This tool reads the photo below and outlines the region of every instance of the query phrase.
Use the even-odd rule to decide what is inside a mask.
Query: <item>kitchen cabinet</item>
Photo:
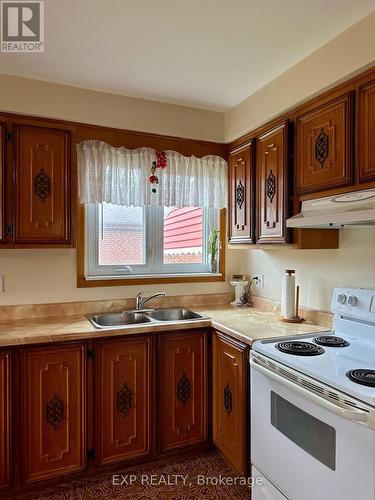
[[[97,463],[101,465],[142,457],[150,454],[150,447],[151,431],[150,427],[151,399],[151,337],[138,337],[103,341],[97,343],[95,364],[96,368],[96,441]]]
[[[13,242],[17,243],[60,244],[67,244],[70,240],[70,138],[69,131],[56,129],[16,124],[14,138],[15,163],[14,182],[14,201]]]
[[[352,183],[353,166],[352,153],[353,115],[352,109],[353,103],[353,96],[351,91],[323,105],[318,104],[312,109],[296,118],[296,136],[297,176],[296,185],[298,194],[304,194],[323,190],[348,186]]]
[[[5,206],[4,201],[4,193],[5,171],[5,136],[6,124],[0,122],[0,242],[3,242],[4,238],[4,210]]]
[[[192,331],[190,332],[175,332],[161,335],[159,339],[159,362],[158,397],[159,405],[158,412],[159,446],[161,452],[199,443],[205,441],[207,437],[207,375],[206,371],[207,341],[207,335],[205,331]]]
[[[10,446],[11,424],[11,406],[10,395],[11,391],[10,372],[10,352],[6,351],[2,351],[0,354],[0,489],[7,488],[10,484]]]
[[[235,149],[229,153],[229,205],[230,209],[229,226],[229,243],[233,244],[240,243],[254,243],[254,227],[255,223],[254,210],[254,179],[255,179],[253,162],[254,158],[253,147],[253,141],[247,142],[247,144]]]
[[[288,121],[286,121],[259,136],[257,146],[257,166],[256,170],[257,184],[257,244],[270,243],[286,243],[288,239],[288,233],[286,227],[286,219],[288,215]]]
[[[28,483],[44,479],[54,478],[63,475],[83,470],[85,466],[85,440],[86,426],[85,422],[86,380],[85,356],[87,352],[83,343],[51,347],[38,347],[25,349],[23,353],[22,380],[22,434],[23,444],[22,448],[23,472],[24,481]]]
[[[375,80],[373,80],[359,88],[358,115],[358,172],[359,182],[375,181]]]
[[[248,411],[248,367],[249,363],[248,354],[249,350],[247,346],[231,338],[214,331],[212,343],[213,360],[212,364],[213,394],[212,398],[213,412],[213,441],[226,459],[240,475],[246,476],[248,472],[248,441],[247,429],[249,424]]]

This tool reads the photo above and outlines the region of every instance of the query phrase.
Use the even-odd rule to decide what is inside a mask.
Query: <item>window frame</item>
[[[88,238],[86,230],[88,225],[93,224],[93,218],[87,217],[85,205],[81,205],[79,210],[77,252],[77,286],[81,287],[130,285],[140,283],[168,283],[221,281],[225,281],[225,253],[226,209],[219,210],[219,228],[220,232],[219,251],[219,268],[217,273],[212,273],[208,271],[208,256],[205,256],[205,261],[206,269],[197,269],[195,264],[192,264],[188,273],[186,269],[182,272],[173,264],[163,264],[163,267],[171,272],[136,274],[132,273],[126,274],[102,274],[89,275],[86,260],[86,241],[88,248],[92,248],[92,245]],[[149,228],[153,228],[153,232],[157,230],[156,225],[148,224]],[[205,229],[205,237],[207,234],[207,229]],[[190,264],[186,264],[183,266],[190,266]]]

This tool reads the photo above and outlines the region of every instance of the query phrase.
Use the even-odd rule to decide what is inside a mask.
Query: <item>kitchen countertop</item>
[[[206,319],[174,323],[146,324],[125,327],[120,330],[95,329],[85,316],[66,316],[62,318],[50,318],[26,319],[11,321],[6,320],[0,321],[0,346],[7,347],[20,345],[79,340],[127,335],[143,333],[153,333],[207,327],[212,327],[237,339],[249,345],[255,340],[275,337],[290,336],[328,330],[328,328],[310,323],[292,324],[280,322],[272,312],[267,312],[253,308],[235,309],[228,305],[219,306],[191,307],[196,311],[208,315],[212,319]]]

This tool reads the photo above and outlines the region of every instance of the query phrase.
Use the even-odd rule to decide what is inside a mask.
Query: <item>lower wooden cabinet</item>
[[[26,483],[52,478],[82,470],[85,466],[85,437],[86,427],[85,423],[86,377],[85,359],[86,349],[83,344],[70,344],[51,347],[26,349],[23,354],[23,363],[22,386],[23,390],[21,415],[23,420],[22,432],[23,436],[23,476]]]
[[[102,465],[144,456],[150,454],[150,440],[151,436],[150,423],[151,401],[151,372],[150,368],[151,350],[151,337],[128,338],[118,340],[102,341],[97,344],[95,364],[96,368],[96,438],[95,450],[98,464]]]
[[[240,475],[248,475],[248,436],[247,429],[249,425],[248,416],[248,367],[249,363],[247,346],[231,338],[218,333],[214,333],[212,342],[213,356],[213,389],[212,403],[213,407],[213,439],[214,443],[226,459]]]
[[[202,442],[207,439],[207,383],[206,368],[207,336],[204,331],[179,333],[175,332],[161,335],[159,339],[159,365],[158,398],[159,405],[158,414],[159,418],[158,425],[160,450],[165,451]]]
[[[7,488],[10,484],[10,446],[11,424],[11,415],[10,386],[10,352],[6,351],[2,351],[0,354],[0,489]]]

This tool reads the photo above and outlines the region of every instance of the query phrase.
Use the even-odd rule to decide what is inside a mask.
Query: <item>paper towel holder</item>
[[[299,285],[297,285],[296,290],[295,312],[296,313],[295,317],[291,318],[287,318],[279,317],[280,321],[288,323],[301,323],[305,321],[306,320],[298,315],[299,311],[299,301],[300,289]],[[291,274],[295,272],[294,270],[286,270],[287,274]]]

